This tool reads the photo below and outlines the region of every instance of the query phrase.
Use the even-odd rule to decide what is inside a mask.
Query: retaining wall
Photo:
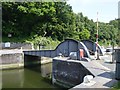
[[[52,72],[52,79],[53,85],[54,83],[65,87],[70,88],[83,82],[83,80],[84,76],[88,75],[92,75],[95,76],[85,68],[79,61],[75,60],[66,60],[66,59],[64,60],[63,58],[59,59],[60,58],[55,58],[53,59]]]
[[[21,52],[12,50],[10,51],[11,50],[7,51],[8,50],[1,52],[3,51],[1,51],[0,55],[1,53],[0,59],[1,57],[0,64],[0,69],[8,69],[15,68],[19,68],[24,66],[24,54]]]

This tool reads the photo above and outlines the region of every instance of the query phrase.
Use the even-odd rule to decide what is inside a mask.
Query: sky
[[[111,20],[117,19],[118,17],[118,3],[120,0],[68,0],[67,3],[71,5],[69,6],[72,6],[73,11],[76,13],[82,12],[84,16],[86,16],[90,19],[94,19],[92,20],[96,22],[97,21],[97,17],[98,17],[98,21],[107,23]],[[98,11],[98,16],[97,14]]]

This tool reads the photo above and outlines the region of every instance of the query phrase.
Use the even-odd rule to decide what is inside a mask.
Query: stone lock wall
[[[1,58],[2,60],[1,64],[12,64],[19,63],[23,63],[24,62],[23,58],[24,60],[23,55],[22,53],[15,53],[13,54],[2,54]]]
[[[84,76],[89,75],[93,75],[79,62],[69,60],[53,59],[52,72],[52,79],[53,83],[61,85],[66,87],[69,88],[79,84],[83,82],[83,80]]]
[[[15,68],[19,68],[24,66],[24,57],[23,53],[12,53],[10,54],[3,54],[0,56],[1,60],[0,61],[0,65],[1,69],[8,69]]]

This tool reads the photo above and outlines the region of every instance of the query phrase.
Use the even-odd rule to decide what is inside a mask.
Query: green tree
[[[79,37],[82,41],[83,40],[89,39],[90,35],[90,32],[86,29],[82,30],[84,31],[79,32]]]

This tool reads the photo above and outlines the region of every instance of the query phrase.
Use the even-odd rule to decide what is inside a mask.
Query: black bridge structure
[[[69,57],[70,53],[74,52],[75,54],[76,52],[76,60],[80,60],[80,49],[83,49],[84,53],[84,57],[90,58],[91,51],[93,55],[94,54],[96,50],[96,44],[93,42],[89,40],[84,40],[80,42],[81,41],[77,41],[72,39],[66,39],[58,45],[55,50],[35,50],[27,51],[23,51],[24,53],[24,55],[36,56],[41,57],[48,57],[53,58],[59,56],[60,54],[65,57]],[[100,47],[101,46],[98,46],[99,48],[98,47],[99,55],[103,55],[103,53]]]

